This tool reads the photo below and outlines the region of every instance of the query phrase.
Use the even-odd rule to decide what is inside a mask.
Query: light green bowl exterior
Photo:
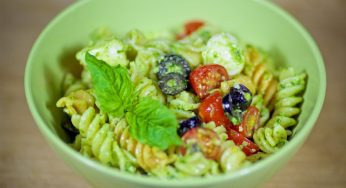
[[[67,164],[95,187],[192,187],[251,187],[258,186],[265,182],[293,156],[305,141],[318,117],[324,101],[326,86],[326,78],[324,64],[320,53],[314,41],[301,25],[285,12],[269,2],[262,0],[171,0],[84,0],[76,3],[68,8],[55,18],[44,30],[35,43],[28,58],[25,75],[25,90],[28,104],[39,129],[50,145]],[[66,144],[67,137],[60,127],[62,112],[54,106],[58,98],[62,95],[60,86],[68,63],[73,63],[74,53],[87,43],[91,31],[100,26],[108,26],[117,33],[123,34],[133,28],[149,31],[165,30],[173,26],[195,18],[202,19],[221,27],[226,31],[231,31],[241,39],[268,50],[278,63],[291,66],[300,71],[306,70],[308,77],[308,82],[301,113],[299,117],[299,124],[296,129],[297,133],[292,140],[279,151],[270,157],[249,167],[231,174],[215,176],[201,179],[175,180],[161,180],[154,178],[128,174],[121,172],[116,169],[104,166],[81,155]]]

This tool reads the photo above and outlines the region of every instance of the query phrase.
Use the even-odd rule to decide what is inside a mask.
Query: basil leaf
[[[139,102],[133,109],[133,111],[131,111],[126,114],[126,118],[129,124],[130,128],[130,133],[133,138],[137,140],[141,143],[150,145],[151,146],[155,146],[163,150],[167,149],[170,145],[180,145],[182,142],[180,138],[177,133],[178,122],[175,116],[166,106],[162,105],[159,101],[152,99],[148,97],[140,98]]]
[[[135,93],[133,84],[126,69],[118,65],[118,66],[113,67],[100,60],[88,53],[86,53],[86,64],[88,69],[91,74],[93,86],[95,90],[96,98],[100,105],[100,109],[104,112],[117,117],[122,117],[126,112],[126,118],[130,127],[130,133],[133,138],[144,144],[157,147],[163,150],[167,149],[170,145],[180,145],[182,142],[177,132],[178,123],[174,114],[166,107],[156,100],[147,97],[138,99]]]
[[[131,109],[136,98],[134,91],[134,86],[129,76],[127,69],[120,66],[120,65],[112,67],[103,61],[98,59],[92,55],[87,52],[85,57],[87,68],[91,74],[93,87],[95,90],[96,97],[98,102],[99,102],[100,108],[103,112],[108,113],[117,117],[123,116],[127,110]]]

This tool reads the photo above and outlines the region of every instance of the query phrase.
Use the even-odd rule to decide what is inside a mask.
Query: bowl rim
[[[317,62],[318,74],[321,82],[318,91],[319,94],[317,98],[315,107],[308,118],[305,124],[287,144],[277,152],[265,159],[255,163],[245,168],[232,173],[210,176],[213,178],[202,178],[172,179],[162,179],[155,177],[136,175],[120,171],[116,168],[112,168],[84,157],[78,152],[74,150],[60,138],[50,130],[36,108],[32,92],[31,82],[32,83],[31,75],[32,69],[34,63],[33,59],[38,49],[39,44],[45,36],[53,27],[56,23],[60,21],[71,12],[92,0],[85,0],[83,1],[78,1],[67,7],[55,17],[49,23],[44,29],[36,40],[30,52],[25,69],[24,84],[26,99],[30,110],[38,128],[43,135],[48,140],[58,148],[65,154],[76,160],[80,161],[84,165],[92,168],[99,173],[104,174],[135,183],[154,186],[171,186],[178,187],[207,185],[232,180],[251,173],[251,172],[258,171],[269,165],[274,161],[279,160],[286,154],[287,150],[291,150],[298,145],[300,141],[304,142],[317,120],[322,108],[325,97],[326,89],[326,73],[323,59],[320,51],[316,43],[304,27],[294,18],[287,12],[271,2],[263,0],[250,0],[254,3],[257,3],[276,13],[289,22],[304,38],[310,47]]]

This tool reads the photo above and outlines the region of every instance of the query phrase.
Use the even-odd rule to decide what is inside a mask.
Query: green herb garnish
[[[141,143],[157,147],[163,150],[167,149],[170,145],[179,145],[182,143],[180,138],[177,133],[178,123],[173,113],[166,107],[158,101],[148,97],[140,98],[136,95],[134,86],[128,73],[127,69],[118,65],[113,67],[101,60],[86,52],[86,60],[87,68],[91,74],[93,87],[94,87],[97,100],[98,100],[101,111],[120,118],[125,115],[130,127],[130,133],[133,138],[138,140]]]
[[[127,70],[119,65],[113,67],[109,65],[103,61],[98,59],[92,55],[86,52],[86,61],[87,67],[92,77],[92,83],[95,90],[97,100],[100,104],[100,107],[103,112],[108,113],[117,117],[121,117],[124,115],[125,111],[130,109],[133,105],[135,98],[134,86],[128,74]]]
[[[159,147],[161,149],[167,149],[171,145],[179,145],[182,143],[180,138],[177,134],[177,128],[178,124],[175,116],[168,108],[163,105],[158,101],[150,98],[146,97],[140,99],[138,104],[133,109],[133,111],[126,114],[126,118],[129,124],[131,125],[130,130],[130,134],[136,139],[140,142],[146,144]]]

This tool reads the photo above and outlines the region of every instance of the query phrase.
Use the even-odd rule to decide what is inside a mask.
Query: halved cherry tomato
[[[191,34],[204,25],[204,23],[205,22],[201,21],[195,20],[197,21],[193,21],[187,22],[184,26],[184,33],[179,34],[176,36],[177,40],[179,40]]]
[[[210,64],[208,65],[204,65],[197,68],[192,71],[189,76],[189,81],[196,94],[202,99],[209,95],[210,91],[214,89],[219,88],[222,82],[230,79],[226,70],[223,66],[216,64]]]
[[[259,151],[259,147],[254,143],[245,137],[243,135],[232,129],[229,129],[228,132],[228,139],[233,140],[234,143],[241,148],[244,153],[248,156],[252,155],[258,152]]]
[[[220,91],[215,91],[206,98],[203,100],[198,109],[198,112],[199,116],[202,120],[202,121],[207,123],[211,121],[214,121],[216,125],[220,126],[221,125],[228,129],[233,126],[232,124],[225,114],[222,105],[222,96]]]
[[[252,138],[253,134],[256,129],[258,129],[260,122],[260,114],[259,110],[255,107],[254,106],[250,106],[245,113],[243,117],[243,119],[240,125],[238,126],[234,126],[233,128],[237,131],[244,136],[248,138]]]
[[[183,140],[185,144],[184,146],[180,148],[180,152],[184,155],[188,152],[192,152],[201,151],[206,158],[216,160],[219,158],[221,150],[221,141],[218,135],[213,130],[206,128],[201,127],[197,127],[190,130],[183,135],[182,140]]]

